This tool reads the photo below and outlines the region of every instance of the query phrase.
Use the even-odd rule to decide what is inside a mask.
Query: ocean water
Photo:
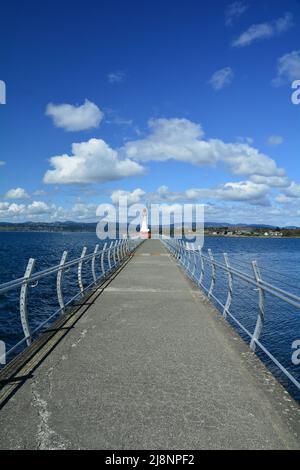
[[[216,260],[223,261],[223,252],[228,253],[230,262],[233,266],[246,273],[252,273],[251,261],[257,260],[262,276],[265,280],[295,294],[300,296],[300,239],[240,238],[206,237],[203,252],[207,252],[208,247],[212,249]],[[23,276],[29,257],[36,258],[35,272],[59,263],[63,251],[67,249],[69,260],[79,257],[84,246],[88,247],[88,253],[92,252],[99,241],[94,233],[33,233],[1,232],[0,237],[0,284]],[[295,340],[300,340],[300,311],[267,294],[264,328],[260,339],[262,343],[299,382],[300,380],[300,365],[292,364],[292,345]],[[42,280],[34,287],[30,287],[28,297],[28,317],[32,331],[59,308],[56,293],[56,274]],[[7,350],[20,341],[23,337],[19,312],[19,290],[0,295],[0,340],[5,341]],[[242,281],[234,279],[233,301],[230,310],[241,323],[252,332],[255,326],[258,310],[258,292]],[[78,292],[77,273],[76,267],[63,275],[63,290],[66,302]],[[274,365],[258,350],[259,356],[296,399],[300,399],[300,394]],[[227,276],[221,271],[217,269],[217,279],[214,294],[224,304],[226,300],[228,283]],[[85,287],[92,281],[90,263],[83,268],[83,276]],[[204,285],[208,288],[210,284],[211,269],[209,263],[205,263]],[[247,342],[249,341],[245,335],[233,322],[229,320]],[[100,265],[96,266],[100,276]],[[199,277],[200,265],[196,272]],[[21,345],[14,354],[22,349]]]

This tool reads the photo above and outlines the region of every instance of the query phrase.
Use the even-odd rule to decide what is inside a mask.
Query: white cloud
[[[204,200],[217,200],[224,201],[247,202],[251,204],[265,205],[269,205],[268,197],[271,196],[273,189],[280,189],[290,194],[289,199],[293,198],[300,197],[300,186],[293,182],[287,177],[267,177],[255,175],[248,180],[244,181],[227,182],[216,187],[209,188],[191,188],[181,192],[172,191],[166,186],[161,186],[153,193],[146,194],[146,197],[155,202],[185,202],[189,200],[199,201]],[[289,196],[285,195],[286,200]]]
[[[268,198],[263,196],[265,189],[261,189],[250,186],[246,180],[245,182],[226,183],[216,188],[198,188],[176,193],[171,191],[166,187],[161,187],[154,193],[149,193],[142,197],[151,201],[166,203],[170,202],[174,207],[181,202],[192,202],[197,201],[205,205],[205,215],[206,221],[215,221],[237,223],[269,223],[275,225],[300,225],[300,213],[298,200],[282,194],[277,196],[275,200],[279,205],[268,205]],[[96,221],[96,205],[79,202],[70,207],[61,207],[54,204],[41,206],[39,200],[29,205],[4,202],[0,202],[0,218],[7,221],[20,222],[25,220],[46,221],[46,222],[71,220],[86,221]],[[254,205],[256,210],[249,210],[249,204]],[[159,194],[164,193],[164,198],[160,198]]]
[[[288,197],[295,198],[300,198],[300,184],[294,183],[296,182],[291,182],[290,186],[286,189],[285,193]]]
[[[287,31],[294,26],[293,17],[293,16],[290,12],[286,12],[284,16],[276,20],[274,24],[275,32],[275,33],[279,34]]]
[[[22,216],[26,219],[27,218],[49,214],[52,208],[45,203],[40,201],[34,201],[28,205],[22,204],[4,202],[0,203],[0,217],[4,217],[13,218]]]
[[[86,220],[95,219],[96,215],[96,210],[97,206],[94,204],[87,204],[79,202],[75,204],[74,205],[69,212],[69,219],[71,214],[71,219]]]
[[[75,106],[70,104],[60,104],[58,105],[50,103],[47,106],[46,111],[46,115],[51,117],[56,127],[62,128],[67,131],[80,131],[98,127],[104,115],[97,105],[91,102],[86,99],[83,105],[79,106]]]
[[[280,194],[275,197],[275,201],[281,204],[290,204],[292,200],[293,199],[283,194]]]
[[[226,67],[224,68],[219,70],[214,73],[211,78],[209,82],[213,88],[214,90],[218,91],[224,88],[225,87],[230,85],[234,77],[234,75],[233,71],[230,67]]]
[[[224,200],[241,201],[250,201],[259,204],[265,205],[267,202],[266,198],[269,188],[266,186],[261,184],[257,184],[250,181],[243,181],[239,182],[229,182],[225,184],[221,187],[216,189],[217,198]]]
[[[247,180],[245,181],[228,182],[215,187],[190,188],[183,191],[172,191],[165,185],[159,187],[153,192],[146,192],[139,188],[133,191],[120,190],[114,191],[111,195],[111,199],[114,204],[118,204],[120,197],[127,196],[129,204],[139,203],[142,199],[149,203],[162,203],[167,204],[172,203],[192,203],[190,202],[206,203],[206,201],[225,201],[240,202],[262,206],[271,205],[268,199],[270,188],[267,184],[257,183]]]
[[[7,211],[8,207],[9,207],[10,203],[6,202],[0,202],[0,215],[3,212]]]
[[[27,214],[30,215],[38,215],[45,214],[51,212],[51,208],[44,202],[40,201],[33,201],[32,203],[27,206]]]
[[[283,143],[283,137],[278,135],[272,135],[271,137],[270,135],[267,141],[267,142],[269,146],[277,146]]]
[[[139,203],[142,198],[146,193],[142,189],[138,188],[132,191],[132,192],[124,190],[116,190],[112,192],[111,197],[113,204],[118,204],[121,197],[126,197],[127,199],[127,204],[129,205],[137,203]]]
[[[17,216],[23,213],[25,209],[26,206],[24,204],[20,204],[12,203],[13,204],[9,204],[7,208],[7,212],[9,216]]]
[[[171,118],[173,119],[164,119],[150,120],[148,124],[150,129],[150,133],[147,138],[127,142],[122,149],[126,156],[134,160],[147,161],[155,160],[162,161],[173,159],[196,164],[211,164],[215,162],[214,156],[205,151],[206,143],[200,140],[203,134],[201,125],[185,119]]]
[[[4,196],[5,199],[27,199],[31,198],[31,195],[23,188],[19,187],[17,188],[13,188],[6,192],[6,194]],[[45,196],[46,194],[47,193],[43,190],[37,190],[32,193],[32,196]]]
[[[62,207],[54,204],[49,205],[41,201],[34,201],[29,205],[4,202],[0,202],[0,217],[2,220],[13,221],[17,221],[32,220],[49,222],[58,220],[62,221],[69,220],[96,220],[96,205],[94,204],[75,203],[71,208]]]
[[[5,161],[1,160],[0,161],[0,166],[3,166],[7,163]]]
[[[269,176],[253,175],[249,177],[251,181],[258,184],[263,184],[268,186],[271,188],[287,188],[291,183],[290,179],[286,176]]]
[[[232,46],[235,47],[243,47],[248,46],[254,42],[265,39],[269,39],[274,36],[280,35],[290,29],[293,25],[293,15],[287,11],[284,16],[274,21],[251,25],[248,30],[242,33],[237,39],[233,41]]]
[[[227,201],[245,201],[253,203],[266,205],[268,202],[266,198],[269,189],[266,185],[258,184],[248,181],[241,181],[239,182],[229,182],[215,188],[190,189],[185,192],[186,196],[190,199],[200,199],[204,198],[209,199],[213,199]]]
[[[235,21],[239,19],[244,12],[248,9],[248,5],[241,1],[235,1],[227,6],[227,8],[225,12],[225,23],[227,26],[231,26]]]
[[[164,161],[172,159],[198,165],[208,165],[225,164],[234,175],[247,176],[255,174],[265,176],[284,176],[284,170],[277,167],[276,162],[253,147],[247,144],[239,143],[225,143],[218,139],[203,140],[203,131],[201,125],[185,119],[174,119],[159,119],[149,121],[150,134],[146,138],[134,141],[130,141],[125,144],[122,151],[126,156],[134,160],[141,161],[148,161],[153,160],[160,161]]]
[[[93,138],[86,142],[72,144],[72,156],[66,154],[51,157],[50,161],[53,169],[47,171],[44,177],[44,182],[54,184],[89,183],[102,183],[123,178],[134,175],[139,175],[143,174],[144,170],[142,166],[128,158],[120,159],[117,152],[111,148],[101,139],[97,139]]]
[[[281,204],[288,204],[290,207],[295,205],[299,211],[299,217],[300,215],[299,205],[300,191],[300,184],[298,184],[294,181],[290,181],[290,183],[287,187],[283,188],[283,193],[279,194],[275,197],[275,201]]]
[[[280,57],[277,62],[277,75],[275,79],[273,79],[272,84],[275,86],[279,86],[285,83],[300,79],[300,50],[295,50]]]
[[[114,83],[118,83],[122,82],[126,80],[126,73],[122,71],[118,71],[116,72],[112,72],[107,75],[107,80],[108,78],[109,83],[114,84]]]
[[[241,181],[237,182],[230,182],[211,188],[191,188],[181,192],[172,191],[171,192],[167,186],[160,186],[154,193],[150,193],[145,196],[152,202],[182,202],[195,201],[203,203],[203,201],[210,200],[226,201],[245,202],[252,204],[265,205],[269,205],[269,202],[267,198],[269,190],[269,186],[262,184],[257,184],[251,181]]]
[[[212,141],[214,142],[219,154],[219,160],[225,163],[233,174],[241,176],[244,175],[249,176],[253,175],[268,176],[284,176],[286,172],[282,169],[277,167],[276,162],[269,157],[261,153],[256,149],[246,144],[226,144],[221,141]]]
[[[245,142],[226,143],[219,139],[205,139],[203,130],[200,124],[186,119],[171,118],[173,119],[154,119],[149,121],[149,133],[143,138],[129,142],[119,149],[113,149],[100,139],[95,139],[72,145],[72,154],[52,157],[50,161],[53,168],[45,174],[44,181],[48,183],[87,183],[111,181],[133,175],[140,175],[144,173],[144,169],[139,162],[176,160],[195,165],[220,166],[229,170],[233,175],[242,176],[242,181],[230,181],[216,187],[193,188],[180,192],[172,192],[165,186],[159,187],[155,192],[146,194],[142,189],[138,188],[132,191],[124,190],[111,191],[111,200],[116,204],[121,196],[127,196],[129,204],[145,200],[153,202],[165,202],[176,203],[196,200],[200,202],[207,201],[228,204],[233,202],[246,207],[250,204],[259,207],[268,206],[274,218],[277,210],[281,218],[281,208],[269,206],[275,192],[277,204],[283,204],[283,199],[296,200],[300,195],[300,186],[290,180],[283,169],[277,167],[276,162],[268,156],[261,153],[255,148]],[[48,219],[60,220],[64,219],[95,220],[95,205],[79,202],[71,210],[51,206],[48,213],[41,207]],[[22,214],[15,217],[29,217],[29,208],[21,205],[10,208],[10,213]],[[278,196],[279,188],[283,194]],[[247,210],[247,218],[251,211]],[[295,210],[292,216],[296,217]]]
[[[11,189],[8,191],[6,193],[4,197],[7,199],[26,199],[30,197],[28,193],[27,193],[25,189],[18,187],[19,188]]]
[[[157,189],[156,194],[153,195],[154,199],[164,202],[164,201],[173,202],[180,200],[185,200],[183,199],[187,196],[186,195],[185,193],[175,192],[170,191],[168,187],[166,185],[162,185]]]
[[[17,214],[21,212],[25,206],[22,204],[19,205],[15,203],[1,202],[0,203],[0,215],[1,217],[5,215],[11,216],[15,214]]]

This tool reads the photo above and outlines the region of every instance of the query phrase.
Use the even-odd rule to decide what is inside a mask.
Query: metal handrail
[[[219,262],[215,261],[215,265],[228,273],[231,273],[236,276],[253,285],[257,288],[262,288],[264,291],[269,293],[274,296],[279,298],[284,301],[297,308],[300,308],[300,297],[287,291],[277,287],[261,279],[258,281],[247,274],[231,266],[229,267]],[[196,251],[196,256],[202,256],[202,258],[210,262],[210,259],[206,256]]]
[[[0,285],[0,295],[16,289],[20,287],[20,316],[24,337],[16,344],[6,352],[6,356],[10,354],[25,342],[29,345],[31,344],[33,335],[37,332],[44,326],[49,323],[52,318],[59,314],[65,313],[65,309],[79,297],[82,297],[87,291],[92,289],[100,280],[117,269],[121,265],[124,260],[128,258],[141,242],[142,240],[136,239],[136,240],[124,238],[117,240],[111,242],[109,248],[105,242],[103,249],[99,250],[97,244],[92,254],[86,254],[87,247],[83,247],[82,253],[80,257],[66,262],[68,252],[64,250],[60,263],[56,265],[37,272],[33,273],[35,263],[35,259],[30,258],[27,265],[24,276],[15,280],[4,283]],[[42,322],[32,331],[28,322],[27,301],[29,287],[35,287],[40,280],[53,274],[57,274],[56,279],[56,285],[59,308],[49,317]],[[79,292],[65,303],[63,298],[62,285],[63,273],[70,270],[74,266],[78,266],[78,278]],[[84,287],[82,275],[82,266],[90,261],[93,280],[88,286]],[[96,259],[100,259],[100,263],[101,275],[96,277]]]
[[[263,329],[265,318],[265,295],[266,293],[287,303],[295,308],[300,309],[300,297],[265,281],[262,277],[257,261],[252,261],[253,277],[249,274],[237,269],[230,264],[228,254],[223,253],[225,263],[216,260],[213,254],[212,250],[208,250],[208,256],[203,254],[201,248],[195,249],[194,245],[186,243],[179,239],[164,239],[162,241],[177,261],[182,265],[189,277],[201,287],[207,295],[209,299],[214,299],[218,305],[222,308],[224,318],[230,317],[242,330],[250,339],[250,349],[254,352],[258,346],[300,391],[300,383],[268,350],[259,340]],[[258,313],[253,334],[231,313],[230,308],[233,298],[233,286],[234,278],[241,279],[250,285],[254,290],[258,291]],[[227,297],[225,305],[214,295],[214,291],[219,269],[228,275],[228,288]],[[205,273],[205,264],[210,265],[210,287],[208,288],[204,285],[203,281]],[[200,262],[200,277],[196,278],[196,270],[197,258]]]
[[[60,264],[47,268],[36,273],[31,275],[30,279],[28,279],[24,276],[20,278],[0,284],[0,295],[10,290],[12,290],[25,284],[29,282],[31,283],[41,279],[59,271],[61,268]],[[79,258],[75,259],[64,264],[63,269],[64,271],[72,267],[77,265],[81,260],[80,256]],[[93,259],[95,253],[92,253],[85,256],[82,260],[86,262]],[[102,253],[108,253],[110,249],[106,249],[101,251],[96,254],[96,258],[100,257]]]

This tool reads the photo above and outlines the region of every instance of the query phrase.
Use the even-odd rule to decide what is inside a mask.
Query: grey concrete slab
[[[201,293],[187,278],[159,241],[151,240],[144,243],[127,265],[104,290],[62,340],[4,407],[1,413],[0,448],[65,449],[266,449],[300,448],[300,408],[278,383]]]

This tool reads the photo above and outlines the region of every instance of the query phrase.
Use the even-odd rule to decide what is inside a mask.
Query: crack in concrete
[[[39,420],[37,432],[37,446],[39,450],[45,450],[66,449],[66,445],[62,438],[51,428],[49,424],[49,420],[51,416],[51,413],[48,409],[48,405],[47,401],[43,399],[38,391],[35,382],[32,385],[32,390],[33,404],[37,409]]]
[[[82,340],[85,336],[87,332],[87,329],[84,329],[80,334],[79,338],[75,341],[77,342],[72,343],[71,347],[73,348],[77,346]]]

